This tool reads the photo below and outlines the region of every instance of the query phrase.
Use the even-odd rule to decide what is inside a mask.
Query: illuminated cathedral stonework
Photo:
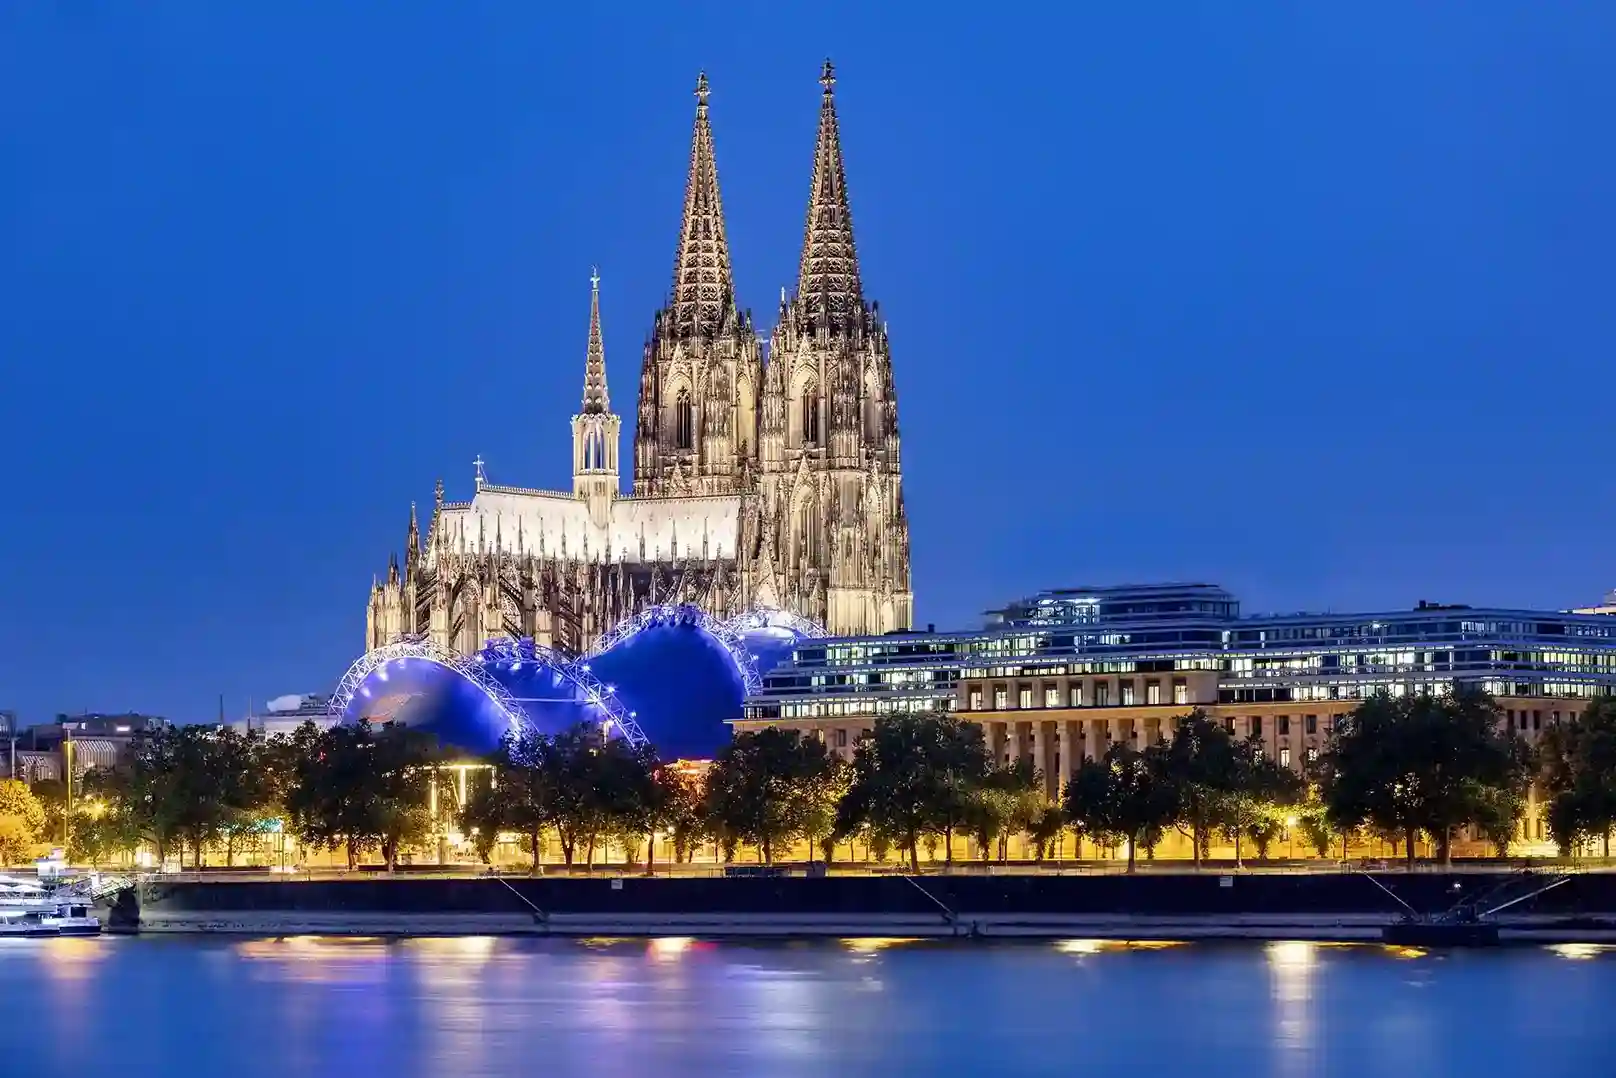
[[[403,565],[395,557],[370,592],[366,643],[373,648],[413,633],[465,655],[495,636],[531,637],[539,644],[580,653],[617,622],[649,606],[680,601],[722,618],[756,606],[794,611],[839,635],[880,633],[912,625],[909,537],[902,490],[897,405],[886,326],[862,292],[833,93],[834,71],[827,61],[804,240],[795,297],[782,297],[765,362],[751,318],[736,302],[703,75],[698,81],[696,114],[672,292],[667,306],[656,314],[642,360],[630,497],[620,493],[620,418],[610,410],[597,278],[593,282],[583,400],[573,424],[573,486],[567,493],[492,484],[478,461],[474,496],[467,502],[445,502],[441,481],[424,541],[412,506]]]

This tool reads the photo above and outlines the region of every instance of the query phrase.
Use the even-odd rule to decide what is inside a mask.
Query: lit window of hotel
[[[1029,709],[1033,706],[1032,701],[1032,691],[1030,687],[1022,686],[1018,690],[1018,707],[1021,709]]]
[[[1159,681],[1151,680],[1146,683],[1146,704],[1152,706],[1161,704],[1161,686]]]
[[[1316,762],[1318,755],[1318,748],[1310,746],[1305,750],[1305,759],[1309,764]]]
[[[969,704],[968,703],[969,710],[976,711],[981,710],[983,698],[982,690],[978,689],[971,689],[968,696]]]
[[[1060,695],[1058,687],[1054,685],[1045,685],[1044,690],[1044,708],[1058,708],[1060,705]]]
[[[1002,687],[997,687],[993,690],[994,694],[994,709],[1002,711],[1008,708],[1008,699],[1007,690]]]
[[[1104,707],[1109,706],[1109,684],[1104,682],[1097,682],[1094,687],[1094,706],[1099,707]]]
[[[1291,750],[1287,747],[1279,749],[1279,764],[1284,767],[1289,767],[1291,762]]]
[[[1135,686],[1133,681],[1127,680],[1120,683],[1120,701],[1123,706],[1133,706],[1135,703]]]
[[[1080,685],[1072,685],[1069,691],[1069,706],[1073,708],[1078,708],[1082,706],[1082,690]]]
[[[1188,689],[1186,679],[1175,679],[1173,683],[1173,703],[1176,705],[1188,704]]]

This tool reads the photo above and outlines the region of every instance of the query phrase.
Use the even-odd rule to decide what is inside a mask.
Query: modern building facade
[[[897,400],[886,324],[865,294],[856,255],[830,63],[825,63],[807,217],[795,296],[782,295],[766,358],[754,320],[736,300],[704,75],[697,81],[695,122],[670,296],[654,317],[642,357],[633,448],[632,495],[623,495],[619,451],[622,422],[611,406],[599,305],[599,277],[594,277],[582,403],[573,418],[573,484],[568,492],[494,484],[478,458],[472,499],[447,502],[440,481],[424,541],[412,506],[402,566],[396,557],[370,590],[366,646],[374,648],[411,634],[468,656],[493,637],[531,638],[541,645],[579,654],[612,625],[652,605],[687,602],[721,618],[761,605],[790,611],[845,635],[908,628],[911,616],[908,525],[902,490]]]
[[[1083,757],[1099,757],[1117,739],[1141,746],[1171,734],[1176,719],[1195,707],[1203,709],[1241,738],[1255,733],[1279,762],[1299,768],[1323,751],[1335,720],[1378,691],[1398,694],[1473,686],[1497,696],[1507,722],[1528,740],[1602,693],[1616,692],[1616,617],[1603,614],[1512,610],[1422,603],[1410,610],[1365,614],[1241,615],[1236,597],[1212,584],[1170,584],[1056,590],[1008,605],[982,630],[959,633],[910,633],[802,641],[747,703],[735,729],[780,726],[813,732],[846,757],[881,713],[946,709],[981,724],[992,755],[1002,762],[1031,759],[1053,798]],[[1522,840],[1542,840],[1542,821],[1532,805]]]
[[[21,728],[12,735],[10,765],[13,777],[32,783],[43,780],[60,780],[70,772],[76,779],[89,769],[112,767],[132,745],[139,733],[169,725],[165,718],[136,713],[116,714],[91,713],[80,715],[58,715],[54,721]]]

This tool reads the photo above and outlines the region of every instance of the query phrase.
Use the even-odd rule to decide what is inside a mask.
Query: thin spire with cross
[[[590,280],[592,286],[590,323],[586,359],[586,376],[581,410],[582,414],[601,414],[610,413],[599,302],[599,290],[600,278],[597,267],[592,267]]]
[[[475,485],[478,490],[481,490],[486,480],[484,468],[485,462],[479,453],[473,462],[475,471],[474,476]]]

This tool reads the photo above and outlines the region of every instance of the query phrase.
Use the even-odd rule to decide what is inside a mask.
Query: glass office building
[[[1006,605],[979,631],[805,640],[763,680],[762,690],[747,700],[737,730],[773,725],[811,731],[848,756],[861,732],[883,713],[945,709],[982,724],[990,751],[1002,761],[1032,758],[1053,796],[1083,756],[1099,756],[1118,738],[1141,745],[1170,734],[1175,718],[1200,706],[1241,738],[1256,733],[1281,762],[1298,767],[1322,751],[1334,719],[1377,691],[1399,694],[1474,686],[1497,696],[1505,721],[1529,738],[1598,695],[1616,691],[1616,615],[1421,604],[1400,612],[1243,615],[1234,595],[1208,583],[1056,589]],[[1522,838],[1540,838],[1535,806]]]

